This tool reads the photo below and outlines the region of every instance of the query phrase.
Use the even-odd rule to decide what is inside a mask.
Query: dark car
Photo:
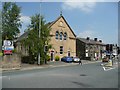
[[[66,62],[72,62],[74,60],[70,57],[66,56],[62,58],[61,57],[61,61]]]
[[[108,59],[110,58],[106,57],[102,59],[102,62],[108,62],[110,60]]]

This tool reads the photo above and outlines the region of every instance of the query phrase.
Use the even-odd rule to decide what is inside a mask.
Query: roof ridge
[[[79,37],[77,38],[85,43],[96,44],[98,44],[107,45],[102,42],[96,41],[95,41],[92,39],[86,40],[88,39],[84,38]]]

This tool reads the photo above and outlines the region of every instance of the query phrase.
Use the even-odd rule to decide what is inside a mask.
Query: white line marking
[[[103,68],[105,72],[105,67],[103,67]]]
[[[110,67],[106,67],[110,69],[105,69],[107,68],[103,67],[104,71],[108,71],[116,68],[114,67],[115,68]]]
[[[0,76],[0,79],[7,77],[8,76]]]

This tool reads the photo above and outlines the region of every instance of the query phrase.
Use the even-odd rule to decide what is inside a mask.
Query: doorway
[[[51,51],[51,61],[55,60],[54,59],[54,51]]]
[[[70,56],[70,51],[68,51],[68,56]]]

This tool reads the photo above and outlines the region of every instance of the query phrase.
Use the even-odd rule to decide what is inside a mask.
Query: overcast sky
[[[92,2],[41,2],[43,3],[35,2],[17,2],[17,5],[21,7],[21,20],[23,23],[23,25],[21,29],[21,34],[23,33],[25,29],[30,23],[30,16],[34,15],[37,13],[41,12],[44,16],[47,22],[53,21],[57,19],[55,18],[58,18],[60,14],[60,11],[62,11],[63,15],[70,26],[73,30],[77,36],[78,37],[83,37],[85,38],[89,36],[90,38],[94,38],[97,37],[98,39],[102,39],[104,43],[114,43],[114,44],[118,43],[118,3],[116,2],[96,2],[96,0],[92,0]],[[41,7],[40,9],[40,5],[41,3]]]

